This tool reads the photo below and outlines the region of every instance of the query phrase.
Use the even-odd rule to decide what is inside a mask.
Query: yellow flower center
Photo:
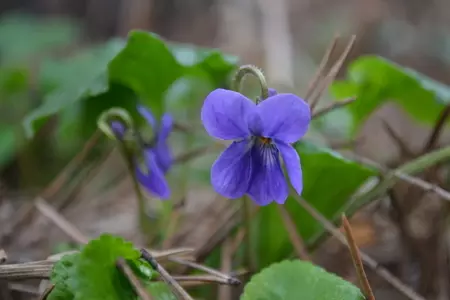
[[[260,142],[261,140],[262,144],[266,145],[271,144],[271,139],[269,138],[264,137],[260,137]]]

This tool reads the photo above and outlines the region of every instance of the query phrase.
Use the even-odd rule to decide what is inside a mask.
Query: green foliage
[[[361,184],[371,176],[375,175],[374,171],[363,166],[356,162],[346,159],[338,153],[326,148],[321,148],[307,142],[301,142],[294,145],[301,158],[304,186],[302,197],[326,217],[332,218],[341,212],[353,193],[359,188]],[[256,253],[259,257],[260,266],[264,267],[289,255],[293,248],[276,205],[262,206],[256,220],[256,226],[258,236]],[[294,198],[289,197],[285,206],[292,216],[298,230],[306,242],[311,242],[314,237],[322,231],[322,226],[301,207]]]
[[[120,83],[132,89],[141,99],[144,104],[148,106],[157,119],[161,116],[164,110],[163,96],[165,92],[170,86],[182,73],[182,69],[164,42],[155,35],[140,31],[134,31],[129,36],[126,47],[112,60],[109,66],[109,77],[112,82]]]
[[[70,286],[74,293],[75,299],[128,299],[132,298],[134,294],[128,282],[116,267],[117,260],[121,257],[126,260],[136,260],[140,258],[140,253],[131,243],[127,242],[120,238],[109,235],[102,235],[99,239],[91,241],[84,248],[81,252],[80,259],[77,264],[76,271],[76,280],[70,281]]]
[[[74,279],[76,268],[76,266],[80,259],[79,253],[74,253],[76,254],[65,255],[54,265],[50,279],[55,286],[51,293],[47,298],[49,300],[57,300],[74,299],[74,295],[72,290],[70,288],[68,282]]]
[[[117,268],[116,263],[119,258],[132,262],[132,265],[139,268],[145,267],[145,264],[138,262],[141,253],[130,243],[125,241],[121,238],[105,234],[96,239],[91,241],[82,249],[80,253],[64,256],[61,260],[56,263],[52,271],[51,280],[55,285],[55,289],[51,292],[49,299],[58,299],[62,300],[77,299],[137,299],[129,282]],[[145,272],[139,272],[138,276],[147,278],[151,277],[147,268],[145,276],[141,275]]]
[[[123,45],[119,40],[113,40],[105,44],[85,51],[70,59],[70,61],[49,61],[43,66],[42,81],[42,85],[55,87],[45,97],[42,105],[30,113],[24,120],[25,129],[28,136],[32,136],[35,131],[42,125],[47,117],[58,112],[79,100],[97,96],[108,91],[109,86],[108,79],[106,74],[109,62],[119,52]]]
[[[363,300],[364,298],[359,289],[350,283],[308,262],[296,260],[273,264],[252,277],[251,281],[245,286],[244,293],[240,299],[243,300],[331,300]]]
[[[416,120],[428,124],[434,124],[443,108],[450,103],[450,87],[435,81],[428,77],[413,70],[401,66],[381,57],[375,56],[363,56],[351,63],[346,80],[334,82],[331,88],[332,95],[339,99],[356,96],[358,100],[347,106],[353,119],[351,132],[355,134],[362,124],[375,110],[388,101],[393,101],[398,104]]]
[[[28,136],[32,136],[50,116],[69,108],[77,115],[73,105],[82,100],[81,116],[84,122],[77,122],[91,125],[96,123],[96,119],[102,111],[115,106],[123,107],[136,116],[135,105],[138,97],[140,102],[150,108],[157,119],[165,109],[165,94],[176,80],[185,76],[201,77],[211,84],[212,89],[225,81],[230,72],[235,68],[229,57],[225,58],[221,53],[214,51],[198,50],[194,47],[180,46],[173,46],[169,47],[156,35],[141,31],[131,31],[126,44],[119,40],[113,40],[103,45],[87,50],[83,53],[66,61],[48,62],[42,76],[42,82],[55,88],[46,96],[43,104],[28,115],[24,122],[26,130]]]
[[[165,112],[170,112],[175,119],[193,128],[199,123],[199,112],[205,95],[215,88],[227,86],[231,72],[236,69],[237,58],[216,50],[166,42],[157,35],[139,30],[130,32],[127,40],[113,39],[105,43],[80,50],[63,58],[54,58],[42,53],[56,48],[69,45],[78,38],[78,28],[72,23],[61,20],[41,21],[29,16],[16,15],[0,19],[0,102],[2,106],[0,128],[0,167],[7,163],[24,142],[16,121],[20,119],[28,137],[38,139],[37,131],[53,116],[58,122],[55,140],[68,151],[76,152],[96,127],[98,115],[113,106],[126,109],[139,126],[143,121],[136,110],[136,103],[143,103],[158,118]],[[259,267],[270,266],[254,277],[245,289],[242,300],[287,299],[363,299],[359,290],[349,283],[309,263],[298,261],[288,261],[270,265],[289,256],[294,251],[275,203],[261,208],[252,225],[251,238],[255,239],[255,253]],[[375,56],[364,56],[351,63],[346,80],[336,81],[331,88],[332,94],[339,99],[356,96],[359,100],[346,107],[352,118],[351,130],[354,135],[362,124],[375,110],[388,101],[394,101],[416,119],[427,124],[434,123],[441,111],[450,101],[450,88],[416,72]],[[119,257],[124,258],[134,272],[146,285],[154,299],[176,299],[166,284],[149,282],[155,274],[148,263],[139,259],[139,251],[122,239],[108,235],[103,235],[81,249],[80,253],[66,256],[55,264],[51,277],[55,287],[48,299],[70,300],[75,299],[137,299],[129,283],[115,265]],[[303,141],[294,145],[301,158],[304,180],[303,198],[330,220],[340,214],[352,196],[364,182],[376,172],[333,151]],[[324,229],[291,196],[285,205],[304,240],[310,245]],[[175,184],[181,191],[177,197],[185,196],[189,181],[201,176],[209,179],[209,170],[215,154],[208,158],[205,154],[190,170],[184,163]],[[202,132],[188,133],[175,141],[176,149],[186,151],[209,143],[211,138]],[[166,217],[160,218],[162,226],[172,214],[172,206],[167,206]],[[33,70],[28,64],[34,61],[39,55],[39,68]],[[216,250],[213,259],[218,261],[220,253]],[[29,32],[37,33],[28,39]]]

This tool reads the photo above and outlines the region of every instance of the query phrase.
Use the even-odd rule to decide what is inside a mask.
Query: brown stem
[[[289,236],[290,240],[294,247],[296,253],[299,258],[306,261],[312,261],[307,251],[303,240],[300,235],[297,231],[296,226],[289,213],[283,205],[277,205],[277,207]]]
[[[350,252],[355,269],[357,273],[358,279],[363,290],[364,296],[369,300],[375,300],[375,296],[374,296],[369,282],[365,273],[363,265],[358,248],[354,239],[350,223],[349,222],[345,215],[342,215],[342,224],[344,228],[347,239],[347,241]]]
[[[435,147],[437,142],[438,142],[440,135],[444,127],[446,121],[450,115],[450,105],[447,105],[443,110],[440,115],[434,127],[433,131],[423,149],[422,153],[426,153],[430,151]]]

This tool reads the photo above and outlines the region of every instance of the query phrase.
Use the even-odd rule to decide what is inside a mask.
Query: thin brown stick
[[[325,68],[331,56],[331,55],[336,47],[337,42],[340,36],[336,34],[327,48],[327,49],[314,76],[308,87],[307,91],[305,95],[305,101],[309,102],[309,99],[315,90],[319,82]]]
[[[352,103],[357,99],[355,98],[349,98],[336,102],[334,102],[325,107],[320,109],[313,113],[312,118],[313,119],[320,118],[320,117],[329,113],[335,110],[346,106]]]
[[[354,44],[356,37],[355,35],[352,35],[343,53],[337,61],[333,66],[327,75],[321,82],[321,83],[314,96],[311,96],[310,104],[310,108],[312,112],[313,112],[320,98],[325,90],[334,79],[342,66],[344,62],[351,50]]]
[[[119,258],[116,263],[117,268],[126,276],[133,287],[137,295],[143,300],[152,300],[153,298],[144,287],[123,258]]]
[[[23,284],[19,283],[9,283],[9,289],[12,291],[16,291],[21,293],[25,293],[31,296],[33,296],[38,297],[42,295],[38,289],[34,286],[30,284],[30,285]]]
[[[66,183],[69,178],[71,178],[71,175],[75,170],[83,161],[91,151],[97,143],[101,135],[99,130],[96,130],[95,132],[84,145],[83,148],[69,163],[59,174],[40,194],[42,198],[48,198],[54,196]],[[34,203],[27,203],[22,205],[18,211],[12,219],[14,221],[11,225],[10,230],[11,234],[17,234],[18,229],[25,221],[30,220],[32,214],[34,210]],[[5,237],[7,239],[11,237],[7,234]]]
[[[214,149],[218,149],[217,145],[209,146],[211,145],[207,146],[203,146],[196,149],[191,150],[185,153],[180,154],[179,156],[175,157],[174,162],[175,164],[179,164],[184,163],[193,159]]]
[[[385,130],[395,143],[398,147],[402,156],[412,157],[416,156],[414,154],[402,139],[388,123],[384,120],[382,120],[382,124]]]
[[[224,285],[228,285],[229,283],[225,280],[222,278],[217,277],[209,275],[175,275],[171,277],[176,281],[181,283],[182,282],[193,282],[212,283],[216,283]]]
[[[426,192],[432,192],[439,196],[446,201],[450,201],[450,192],[436,185],[432,184],[417,177],[411,176],[407,174],[400,172],[394,172],[394,176],[410,184],[422,188]],[[357,161],[364,164],[375,168],[382,172],[387,172],[392,171],[384,166],[374,161],[364,157],[353,154],[352,157]]]
[[[91,182],[100,172],[104,167],[106,163],[115,150],[115,148],[111,148],[106,152],[102,155],[98,162],[96,162],[94,166],[88,170],[86,175],[82,178],[75,188],[67,195],[56,200],[54,206],[59,209],[63,209],[69,205],[74,200],[78,198],[83,190],[87,184]]]
[[[361,251],[361,257],[363,262],[368,266],[378,275],[404,295],[412,300],[427,300],[421,296],[414,291],[409,287],[403,283],[396,277],[383,267],[376,262],[373,258]],[[294,197],[301,206],[316,220],[321,223],[322,226],[342,244],[348,246],[345,236],[328,220],[312,206],[298,195],[294,193]]]
[[[173,292],[184,300],[193,300],[193,299],[183,288],[155,259],[147,250],[143,249],[141,249],[141,255],[142,259],[146,260],[152,267],[154,270],[158,272],[163,280],[172,288]]]
[[[278,210],[283,221],[285,227],[287,231],[292,244],[293,244],[296,253],[299,258],[306,261],[312,261],[307,251],[303,240],[300,235],[297,231],[296,226],[289,213],[283,205],[277,205]]]
[[[48,218],[74,241],[80,244],[84,244],[88,243],[89,239],[87,236],[80,231],[72,224],[61,214],[57,211],[43,199],[39,198],[36,202],[36,207],[42,214]],[[149,250],[153,257],[160,259],[166,259],[171,256],[189,253],[195,250],[191,248],[179,248],[177,249],[169,249],[161,251]]]
[[[362,287],[365,297],[369,300],[375,300],[375,297],[373,293],[369,282],[367,278],[357,245],[354,239],[352,231],[351,226],[345,215],[342,215],[342,224],[347,238],[347,242],[350,252],[354,266],[358,276],[359,282]]]
[[[222,278],[230,285],[239,285],[240,283],[241,282],[237,279],[232,277],[227,274],[218,271],[203,265],[190,261],[174,257],[169,257],[169,261],[172,261],[182,265],[184,265],[194,269],[200,270],[215,276]]]
[[[360,138],[348,140],[334,141],[330,141],[328,144],[331,149],[336,150],[348,149],[349,148],[353,149],[357,146],[358,146],[362,145],[365,141],[366,140],[362,137]]]
[[[214,276],[206,275],[194,275],[190,276],[173,276],[184,287],[194,287],[210,283],[217,283],[222,285],[226,285],[227,284],[226,280]],[[242,271],[238,271],[232,272],[236,276],[243,276],[249,273],[248,271],[244,270]]]
[[[77,154],[69,163],[50,184],[50,185],[45,188],[41,195],[44,198],[50,198],[54,196],[65,184],[71,176],[71,175],[75,170],[84,160],[88,155],[97,143],[102,135],[100,131],[96,130],[86,143],[84,145],[81,151],[77,153]]]
[[[434,149],[438,141],[445,124],[446,120],[449,118],[450,114],[450,105],[447,105],[442,111],[440,115],[428,140],[425,144],[423,148],[422,153],[426,153]]]
[[[35,205],[39,212],[52,221],[56,225],[65,233],[75,241],[81,244],[85,244],[89,242],[89,239],[74,226],[69,222],[59,213],[50,205],[42,198],[38,198],[35,202]]]
[[[173,127],[174,130],[177,131],[187,134],[188,134],[192,133],[193,129],[193,127],[186,124],[183,124],[178,122],[174,122]]]

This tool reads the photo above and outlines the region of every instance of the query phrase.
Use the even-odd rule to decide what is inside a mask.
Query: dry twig
[[[432,150],[436,145],[439,139],[441,133],[444,127],[446,120],[449,118],[450,114],[450,105],[447,105],[443,110],[440,115],[434,127],[433,131],[428,140],[425,144],[422,153],[426,153]]]
[[[421,188],[426,192],[432,192],[436,194],[446,201],[450,201],[450,192],[436,185],[432,184],[417,177],[411,176],[402,172],[395,171],[393,175],[402,180],[410,184],[417,186]],[[364,157],[354,154],[350,155],[357,161],[359,162],[375,168],[384,173],[392,171],[386,167],[374,161]]]
[[[49,219],[56,225],[65,233],[75,241],[80,244],[84,244],[88,243],[89,239],[83,234],[74,226],[42,198],[38,197],[35,201],[35,205],[39,212]]]
[[[289,236],[290,240],[294,247],[296,253],[299,258],[306,261],[312,261],[307,251],[303,240],[300,235],[297,231],[296,226],[289,213],[283,205],[277,205],[277,207]]]
[[[98,141],[101,136],[100,132],[97,130],[84,145],[83,148],[69,163],[59,174],[44,190],[41,194],[41,198],[48,198],[54,196],[67,182],[71,175],[90,153]],[[27,203],[22,205],[18,211],[12,219],[14,221],[11,225],[10,230],[11,234],[16,235],[20,227],[26,221],[31,219],[34,207],[34,203]],[[6,239],[10,238],[10,234],[5,236]]]
[[[354,266],[358,276],[359,281],[362,287],[365,297],[369,300],[375,300],[375,296],[374,296],[370,285],[364,270],[363,263],[362,263],[359,251],[353,236],[351,226],[344,214],[342,217],[342,224],[346,234],[347,242],[351,255]]]
[[[389,283],[400,292],[407,297],[412,300],[427,300],[421,296],[414,291],[409,287],[403,283],[396,277],[383,267],[376,262],[373,258],[361,251],[361,257],[363,262],[368,266],[377,274],[387,282]],[[315,219],[322,224],[323,227],[340,242],[344,245],[348,246],[345,236],[328,220],[306,201],[294,193],[295,198],[300,205]]]
[[[176,295],[180,296],[182,300],[193,300],[193,299],[178,283],[165,269],[161,266],[149,252],[144,249],[141,249],[141,255],[142,259],[146,260],[152,267],[154,270],[158,272],[163,280],[172,288]]]
[[[395,143],[398,147],[402,156],[402,157],[406,156],[406,158],[411,158],[415,156],[414,154],[409,148],[406,144],[389,124],[384,120],[382,120],[382,124],[385,130]]]
[[[355,35],[352,35],[344,51],[337,61],[330,70],[326,77],[322,80],[320,86],[319,86],[315,95],[311,96],[310,103],[310,108],[312,112],[313,112],[320,98],[325,90],[334,79],[339,71],[348,55],[354,44],[356,37]]]
[[[220,278],[224,279],[227,284],[232,285],[239,285],[241,282],[237,279],[224,273],[218,271],[203,265],[190,261],[174,257],[170,257],[169,260],[177,263],[183,265],[187,266],[194,269],[200,270]]]
[[[324,115],[325,115],[336,109],[343,107],[352,103],[357,99],[354,98],[348,98],[350,99],[339,100],[341,101],[331,103],[327,106],[318,110],[318,111],[313,113],[312,118],[313,119],[319,118]]]
[[[329,60],[337,44],[338,38],[339,40],[339,35],[335,35],[332,41],[328,47],[313,78],[309,85],[305,95],[305,101],[309,102],[310,98],[315,90],[320,81],[320,79]]]

